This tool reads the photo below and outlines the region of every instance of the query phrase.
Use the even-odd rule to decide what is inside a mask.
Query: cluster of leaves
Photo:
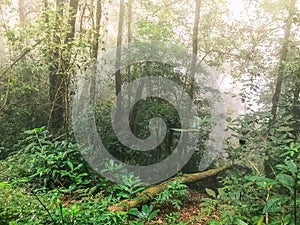
[[[160,211],[154,209],[155,205],[143,205],[140,209],[136,208],[131,209],[127,212],[111,212],[108,207],[123,199],[134,199],[138,193],[144,190],[145,188],[139,179],[131,174],[127,173],[118,165],[111,161],[107,163],[107,167],[105,172],[114,174],[123,180],[122,184],[114,184],[101,177],[97,176],[85,163],[80,153],[75,144],[64,142],[66,141],[53,140],[53,136],[49,132],[43,128],[37,128],[25,132],[23,140],[19,142],[18,147],[20,150],[11,155],[5,160],[0,162],[1,171],[0,176],[0,224],[7,224],[109,224],[144,224],[154,219]],[[188,193],[187,186],[180,181],[170,183],[167,189],[156,197],[156,203],[172,203],[175,207],[180,207],[182,198]],[[120,170],[125,172],[121,173],[115,173]]]
[[[242,225],[253,224],[261,225],[264,224],[278,225],[285,224],[298,224],[300,217],[299,213],[300,197],[299,189],[300,185],[299,179],[300,173],[299,159],[300,145],[292,143],[291,145],[286,147],[284,153],[280,155],[283,162],[276,165],[274,169],[276,173],[275,178],[269,178],[262,174],[256,175],[247,175],[243,177],[240,173],[228,175],[223,180],[223,187],[218,189],[218,193],[208,188],[206,191],[209,197],[203,199],[202,205],[203,206],[202,214],[210,215],[215,209],[222,213],[219,220],[209,220],[211,225],[230,224]]]
[[[247,114],[244,118],[237,120],[237,127],[232,129],[236,132],[232,137],[236,137],[239,143],[235,143],[231,140],[232,146],[228,145],[228,150],[229,156],[234,165],[230,171],[222,179],[222,188],[219,188],[217,193],[209,189],[206,189],[211,198],[205,198],[203,204],[207,205],[206,210],[209,214],[215,209],[222,213],[219,220],[211,220],[210,223],[214,225],[225,224],[236,224],[240,225],[251,224],[270,224],[274,225],[281,224],[297,224],[299,220],[299,216],[296,211],[299,211],[299,170],[300,166],[299,161],[299,148],[297,132],[294,131],[295,117],[281,110],[278,113],[276,121],[272,121],[270,114],[265,112],[259,113]]]
[[[153,205],[147,206],[149,205],[143,205],[140,212],[137,208],[131,208],[128,213],[135,216],[140,220],[138,221],[143,221],[148,222],[150,221],[158,214],[159,210],[154,210],[153,211],[154,207]]]
[[[269,178],[261,175],[251,176],[247,176],[246,179],[255,184],[257,188],[265,191],[265,203],[263,208],[262,213],[266,215],[266,220],[270,220],[270,224],[295,224],[299,223],[300,219],[299,211],[300,201],[300,195],[299,191],[300,183],[300,144],[291,143],[289,146],[285,147],[285,152],[279,156],[283,159],[281,163],[277,164],[275,167],[276,176],[273,178]]]
[[[62,188],[72,190],[81,185],[87,184],[92,180],[96,179],[95,175],[84,160],[79,150],[76,145],[66,141],[53,141],[53,136],[48,133],[44,128],[38,128],[24,132],[24,140],[21,140],[15,148],[21,149],[14,154],[13,154],[0,164],[4,172],[0,174],[1,179],[11,182],[20,182],[20,178],[24,182],[29,182],[32,188],[37,189],[46,187],[51,189],[58,188]]]
[[[160,193],[155,197],[155,202],[158,203],[167,203],[171,204],[177,208],[180,209],[182,202],[183,199],[187,196],[188,192],[188,190],[187,185],[182,182],[182,180],[177,180],[179,181],[174,181],[169,183],[167,189],[166,189]]]
[[[26,224],[30,225],[47,224],[64,224],[68,225],[75,224],[124,224],[127,217],[125,212],[111,212],[107,209],[107,205],[112,204],[112,198],[102,197],[101,194],[93,195],[89,194],[82,198],[72,202],[63,202],[65,196],[56,189],[47,193],[43,192],[37,193],[36,191],[30,192],[26,189],[5,182],[1,182],[0,200],[0,220],[1,224]]]
[[[159,117],[166,123],[166,135],[162,143],[154,149],[146,152],[138,151],[128,148],[119,141],[114,132],[111,122],[111,111],[114,106],[114,99],[110,98],[107,100],[98,99],[95,112],[96,123],[101,139],[106,148],[116,158],[132,165],[150,165],[159,162],[169,156],[178,144],[181,132],[186,132],[181,129],[181,124],[178,112],[172,104],[161,98],[157,97],[153,97],[142,98],[142,92],[161,92],[160,88],[153,86],[153,90],[147,90],[140,84],[141,93],[129,93],[128,101],[135,99],[140,100],[131,107],[129,118],[129,125],[133,134],[140,139],[146,139],[151,133],[149,127],[149,122],[152,118]],[[124,76],[124,82],[128,81],[132,81],[139,78],[151,76],[157,76],[169,79],[175,82],[183,88],[188,93],[190,93],[190,81],[188,76],[179,71],[179,69],[165,63],[149,62],[142,62],[131,65],[130,76]],[[208,138],[211,129],[210,122],[208,118],[210,114],[208,101],[203,93],[204,89],[195,85],[195,90],[197,87],[197,103],[199,114],[205,119],[195,122],[199,123],[195,129],[200,138],[199,139],[197,150],[188,164],[184,169],[185,172],[195,172],[202,155],[205,150],[206,145],[205,143]],[[176,88],[173,93],[171,89],[171,95],[174,95],[174,99],[180,99],[176,94]],[[214,90],[209,90],[215,97],[219,93],[213,93]],[[120,71],[125,74],[127,71]],[[159,129],[156,135],[159,135]]]
[[[4,161],[0,164],[1,169],[0,178],[1,185],[0,198],[1,224],[73,224],[77,223],[82,224],[119,224],[125,222],[124,212],[116,213],[110,212],[107,207],[115,202],[120,198],[112,196],[103,197],[102,194],[104,186],[110,184],[100,177],[87,165],[75,144],[65,141],[53,140],[53,136],[48,131],[43,128],[37,128],[32,130],[26,131],[23,138],[15,147],[20,150],[12,154]]]

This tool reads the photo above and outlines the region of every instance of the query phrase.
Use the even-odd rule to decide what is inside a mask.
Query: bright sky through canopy
[[[245,5],[243,0],[229,0],[228,3],[228,4],[230,11],[232,17],[235,18],[240,18],[242,14],[241,13],[244,9]]]

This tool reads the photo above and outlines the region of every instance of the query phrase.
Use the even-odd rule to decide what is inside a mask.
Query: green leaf
[[[295,129],[288,127],[280,127],[276,130],[283,132],[281,131],[286,132],[291,131]]]
[[[151,204],[150,209],[148,205],[143,205],[142,208],[142,212],[148,213],[148,211],[152,211],[153,206]]]
[[[285,159],[285,162],[288,168],[289,168],[289,172],[293,173],[295,175],[297,172],[297,166],[294,162],[293,160],[288,157],[288,158]]]
[[[282,164],[276,165],[277,168],[291,173],[295,176],[297,173],[297,166],[294,162],[290,157],[287,157],[285,160],[285,165]]]
[[[24,177],[20,179],[19,182],[24,183],[28,182],[29,180],[29,178],[28,177]]]
[[[257,176],[245,176],[245,179],[248,180],[255,181],[258,186],[259,184],[259,186],[264,188],[267,185],[265,184],[270,185],[274,185],[278,184],[278,181],[277,181],[273,179],[268,178],[261,176],[255,175]]]
[[[221,223],[217,220],[208,220],[209,225],[221,225]]]
[[[128,212],[130,214],[136,216],[140,213],[138,209],[136,208],[130,208]]]
[[[237,218],[235,219],[236,225],[248,225],[248,224],[241,220],[242,219]]]
[[[263,213],[277,212],[281,210],[281,206],[283,202],[283,200],[284,200],[282,196],[275,196],[271,198],[267,201],[265,206],[263,210]]]
[[[292,191],[294,186],[295,181],[293,177],[289,175],[281,173],[277,175],[276,178],[282,185],[288,188]]]
[[[116,195],[119,197],[126,198],[126,199],[130,198],[130,195],[128,193],[120,192]]]
[[[3,188],[1,187],[5,187],[9,186],[9,183],[7,182],[0,182],[0,187]]]
[[[206,188],[205,190],[207,194],[214,198],[216,198],[216,194],[215,191],[211,190],[213,189]]]
[[[148,221],[151,221],[160,211],[161,210],[156,210],[152,212],[151,212],[148,217]]]
[[[133,193],[131,194],[134,194],[142,191],[146,188],[144,187],[140,187],[135,190],[131,192]]]
[[[223,188],[218,188],[218,193],[219,193],[218,197],[222,197],[226,196],[226,193]]]
[[[70,161],[68,161],[66,162],[70,169],[73,170],[74,170],[74,167],[72,162]]]

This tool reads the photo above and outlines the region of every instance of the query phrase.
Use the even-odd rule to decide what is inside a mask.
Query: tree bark
[[[71,29],[67,34],[65,40],[61,41],[59,30],[60,23],[64,16],[63,12],[64,0],[57,0],[56,5],[58,13],[56,17],[56,28],[58,32],[50,35],[53,35],[53,40],[55,44],[59,46],[61,45],[65,46],[61,49],[57,47],[52,51],[50,53],[49,80],[50,87],[49,91],[50,101],[51,106],[49,120],[49,129],[55,131],[64,128],[67,133],[68,129],[68,119],[69,115],[68,111],[69,105],[69,88],[71,76],[71,56],[72,42],[75,36],[75,31],[76,17],[78,8],[79,0],[70,0],[69,5],[71,11],[70,14],[69,24]]]
[[[92,53],[92,55],[91,53],[92,58],[97,59],[99,47],[100,39],[100,25],[102,14],[102,2],[101,0],[97,0],[96,3],[96,10],[95,27],[93,28],[95,33],[93,40]]]
[[[109,207],[110,212],[111,211],[125,211],[129,209],[134,207],[138,207],[146,203],[156,196],[158,194],[167,188],[169,183],[172,182],[182,180],[184,184],[185,183],[192,183],[205,178],[216,175],[221,172],[225,170],[231,168],[229,167],[231,166],[227,165],[215,169],[211,169],[206,171],[192,174],[188,174],[178,177],[172,178],[155,186],[149,188],[141,192],[136,198],[132,199],[127,199],[113,205]]]
[[[127,31],[128,40],[128,44],[132,43],[133,39],[132,30],[132,6],[133,2],[134,1],[130,0],[128,2],[128,16]]]
[[[96,3],[95,22],[95,24],[93,21],[94,27],[93,25],[94,34],[92,42],[91,56],[94,61],[97,62],[98,54],[99,53],[100,37],[100,25],[102,14],[102,2],[101,0],[97,0]],[[97,63],[96,63],[94,67],[95,70],[91,76],[91,84],[90,91],[91,95],[92,103],[95,104],[96,98],[96,79]]]
[[[63,75],[60,70],[61,66],[60,54],[60,50],[57,46],[50,54],[49,78],[49,86],[50,84],[49,94],[51,107],[50,109],[49,128],[52,130],[58,130],[63,127],[65,114],[64,115],[65,106],[64,108],[65,103],[64,98],[65,92],[64,94],[65,89],[64,87],[65,83],[64,82]],[[56,3],[57,11],[58,15],[56,15],[56,30],[59,30],[60,19],[63,15],[62,7],[63,7],[63,0],[57,0]],[[57,45],[61,45],[60,41],[59,32],[53,34],[53,42]]]
[[[289,13],[285,27],[284,33],[284,37],[282,47],[280,53],[279,65],[277,78],[275,90],[272,99],[272,104],[271,113],[273,117],[272,121],[276,120],[276,117],[278,108],[279,100],[281,92],[283,80],[285,72],[285,64],[287,59],[288,51],[288,43],[291,36],[291,29],[293,21],[293,16],[295,12],[296,2],[296,0],[291,0],[290,2],[289,9]]]
[[[119,17],[118,29],[117,42],[117,47],[116,58],[115,67],[117,70],[115,74],[116,95],[116,96],[120,93],[121,89],[122,82],[121,77],[120,64],[121,66],[121,52],[123,33],[124,15],[125,8],[124,4],[124,0],[120,0]]]
[[[191,64],[191,77],[190,96],[193,97],[194,93],[194,82],[195,76],[196,70],[195,72],[197,58],[198,52],[198,36],[199,30],[200,12],[201,0],[196,0],[195,12],[194,21],[193,31],[192,38],[192,52],[193,52]]]

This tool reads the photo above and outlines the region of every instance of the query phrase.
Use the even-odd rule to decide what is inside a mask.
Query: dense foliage
[[[50,0],[34,1],[30,0],[8,1],[0,1],[1,18],[0,23],[0,225],[35,224],[98,224],[157,224],[264,225],[298,225],[300,221],[300,50],[299,29],[300,23],[299,0],[247,0],[243,1],[223,0],[188,0],[184,1],[124,0],[117,2],[109,0]],[[179,85],[193,100],[198,116],[194,117],[193,131],[199,139],[194,154],[186,165],[175,176],[198,172],[206,152],[213,150],[207,143],[213,142],[212,133],[214,126],[211,109],[211,100],[225,105],[224,113],[218,120],[226,120],[226,132],[220,131],[221,140],[225,136],[220,152],[221,157],[215,159],[206,169],[230,164],[231,168],[209,179],[198,181],[188,186],[181,180],[171,182],[155,197],[139,206],[119,211],[109,210],[111,206],[123,200],[136,200],[148,187],[135,175],[127,171],[114,161],[107,161],[105,172],[113,175],[120,171],[121,185],[97,174],[83,156],[72,129],[72,100],[78,89],[78,80],[82,78],[100,84],[87,91],[93,96],[96,127],[105,147],[120,161],[137,166],[147,166],[163,161],[171,154],[180,141],[181,134],[188,131],[182,129],[179,114],[170,102],[158,97],[146,97],[133,105],[128,119],[131,131],[137,138],[146,139],[151,133],[148,122],[155,117],[163,119],[167,126],[166,137],[160,145],[148,152],[134,150],[119,141],[113,130],[111,114],[118,93],[126,84],[149,76],[165,78]],[[89,73],[97,59],[101,58],[103,65],[111,63],[100,57],[112,47],[121,47],[155,40],[166,41],[194,53],[191,58],[174,48],[175,54],[184,56],[181,60],[191,62],[191,68],[181,68],[161,62],[139,61],[120,69],[113,74],[96,78]],[[216,75],[211,82],[220,89],[206,88],[197,80],[210,73]],[[152,46],[145,44],[144,59],[148,56]],[[136,93],[129,96],[138,99],[142,93]],[[142,86],[140,92],[151,92]],[[194,69],[200,64],[201,72]],[[133,51],[130,56],[135,57],[137,53]],[[118,53],[116,59],[114,65],[118,65]],[[175,97],[181,98],[172,92]]]

